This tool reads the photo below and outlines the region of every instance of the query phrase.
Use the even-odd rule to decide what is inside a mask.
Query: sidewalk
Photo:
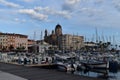
[[[23,78],[22,78],[9,73],[4,72],[0,71],[0,80],[28,80]]]

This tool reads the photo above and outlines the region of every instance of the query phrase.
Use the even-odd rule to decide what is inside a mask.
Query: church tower
[[[62,29],[61,25],[57,24],[55,28],[55,35],[58,36],[62,35]]]
[[[52,35],[54,35],[54,30],[52,30]]]
[[[45,29],[45,34],[44,39],[46,39],[48,35],[48,31],[46,30]]]

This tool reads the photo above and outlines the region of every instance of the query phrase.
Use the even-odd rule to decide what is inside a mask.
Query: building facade
[[[28,47],[30,47],[36,44],[36,42],[37,41],[33,40],[28,39]]]
[[[61,39],[60,45],[61,49],[66,50],[78,50],[82,47],[84,46],[84,37],[83,36],[73,35],[67,34],[63,34],[65,35],[62,35],[60,39]]]
[[[50,47],[51,47],[53,46],[43,41],[39,43],[38,44],[38,48],[39,46],[38,52],[41,53],[46,53],[46,51],[48,51]]]
[[[18,48],[24,48],[24,50],[27,50],[28,46],[28,36],[20,34],[8,33],[0,33],[0,50],[3,51],[3,50],[6,51],[14,50]]]

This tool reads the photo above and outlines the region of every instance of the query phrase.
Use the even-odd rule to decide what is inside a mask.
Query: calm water
[[[95,77],[108,80],[120,80],[120,71],[116,72],[109,72],[108,70],[108,75],[106,76],[102,73],[95,72],[91,71],[86,72],[82,71],[77,71],[72,74],[76,75],[80,75],[92,77]],[[66,73],[70,73],[72,72],[68,72]]]

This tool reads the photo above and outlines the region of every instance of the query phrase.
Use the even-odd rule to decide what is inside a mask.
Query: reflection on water
[[[101,71],[97,72],[99,71],[93,71],[95,70],[91,71],[86,71],[88,72],[81,71],[77,71],[73,73],[73,71],[72,73],[75,75],[80,75],[84,76],[95,77],[108,80],[120,80],[120,71],[116,72],[111,72],[107,70],[108,74],[105,73],[103,73],[107,71],[103,70],[103,72]],[[71,73],[71,72],[67,72],[67,73]]]

